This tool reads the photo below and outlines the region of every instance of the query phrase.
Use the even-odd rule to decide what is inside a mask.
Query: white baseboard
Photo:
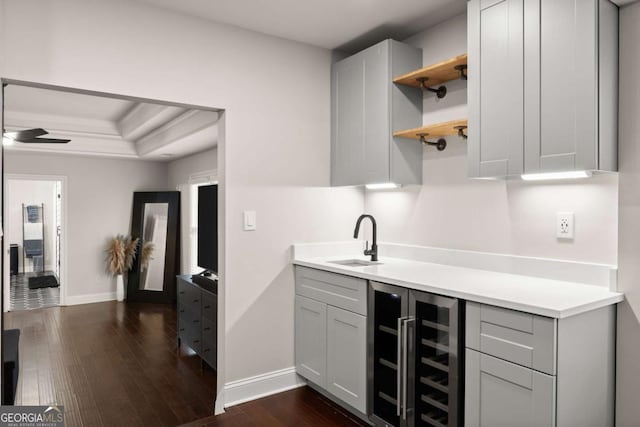
[[[278,393],[294,389],[306,385],[306,382],[296,374],[295,367],[288,368],[235,381],[225,384],[224,393],[225,407],[229,407]]]
[[[82,295],[72,296],[66,296],[65,303],[64,305],[75,305],[95,303],[116,300],[116,292],[108,292],[106,293],[102,293]]]

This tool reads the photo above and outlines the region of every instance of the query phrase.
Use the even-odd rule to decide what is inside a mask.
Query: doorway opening
[[[63,204],[65,177],[60,177],[33,175],[5,175],[5,200],[4,207],[5,229],[5,238],[9,248],[5,256],[5,264],[10,267],[4,271],[4,300],[10,303],[4,305],[4,311],[13,311],[30,310],[61,305],[64,301],[62,290],[64,286],[62,261],[63,257]]]

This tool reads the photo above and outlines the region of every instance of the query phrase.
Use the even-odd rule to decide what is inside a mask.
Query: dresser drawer
[[[187,331],[196,331],[199,335],[201,332],[201,317],[196,313],[189,307],[179,304],[177,309],[178,311],[178,321],[179,335],[181,335]]]
[[[178,282],[178,294],[177,298],[178,304],[180,304],[188,307],[197,314],[200,315],[201,309],[202,291],[197,287],[191,284],[185,282],[179,279]]]
[[[467,301],[466,308],[466,347],[530,368],[552,375],[556,375],[556,320],[551,318],[536,315]]]
[[[203,337],[201,348],[201,356],[209,365],[215,369],[217,369],[217,345],[215,341],[208,340]]]
[[[202,321],[202,333],[203,339],[211,341],[215,341],[217,334],[217,329],[216,322],[209,319],[203,318]]]
[[[303,296],[340,308],[366,316],[367,304],[366,305],[367,289],[367,282],[366,280],[309,268],[297,266],[295,271],[296,293]]]
[[[206,291],[202,291],[202,302],[201,306],[202,308],[202,316],[211,320],[217,320],[217,296],[213,294]]]

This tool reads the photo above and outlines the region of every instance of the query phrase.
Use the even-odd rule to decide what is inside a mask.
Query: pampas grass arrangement
[[[114,276],[122,275],[127,271],[131,269],[137,250],[139,239],[133,239],[129,236],[117,235],[109,241],[106,251],[107,255],[107,271]]]
[[[154,243],[147,241],[142,245],[141,256],[141,271],[145,271],[148,267],[151,260],[154,249]]]

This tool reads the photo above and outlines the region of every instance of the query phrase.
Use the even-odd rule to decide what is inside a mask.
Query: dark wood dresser
[[[184,343],[197,353],[202,359],[213,368],[217,370],[217,287],[211,290],[205,289],[192,281],[190,275],[179,275],[177,279],[177,291],[178,329],[177,334],[178,346]]]

